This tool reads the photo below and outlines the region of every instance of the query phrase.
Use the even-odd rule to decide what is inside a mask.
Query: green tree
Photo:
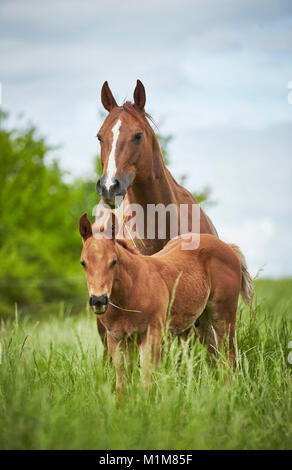
[[[0,245],[1,267],[0,281],[1,299],[0,308],[2,312],[11,311],[14,301],[23,307],[32,303],[44,303],[61,299],[76,299],[80,295],[82,283],[80,278],[82,274],[78,262],[81,246],[78,230],[78,219],[81,213],[87,210],[90,215],[93,205],[97,203],[95,188],[95,179],[91,181],[76,180],[71,183],[65,183],[64,174],[56,160],[48,163],[48,155],[51,149],[43,137],[38,136],[36,129],[32,126],[20,129],[7,130],[4,126],[6,115],[2,112],[0,116],[0,163],[1,167],[0,182]]]

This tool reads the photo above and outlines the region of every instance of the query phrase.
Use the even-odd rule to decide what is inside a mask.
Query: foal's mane
[[[120,238],[116,239],[116,241],[118,244],[124,248],[129,252],[133,254],[137,255],[139,254],[139,250],[134,246],[132,241],[128,239],[119,239]]]

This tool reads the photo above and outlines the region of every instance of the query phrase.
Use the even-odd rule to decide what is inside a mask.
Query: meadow
[[[45,314],[29,314],[16,310],[15,316],[1,319],[0,337],[1,349],[0,382],[0,449],[290,449],[292,441],[292,365],[288,363],[289,343],[292,339],[292,279],[264,280],[255,281],[256,294],[251,310],[240,301],[237,326],[237,371],[231,372],[224,356],[219,357],[216,367],[212,367],[205,349],[197,341],[179,348],[176,341],[170,342],[166,339],[162,361],[150,387],[146,389],[141,380],[139,366],[135,365],[133,373],[129,378],[129,386],[121,401],[116,398],[114,368],[109,360],[102,362],[103,347],[97,335],[95,315],[84,305],[77,313],[70,313],[70,307],[62,305]]]

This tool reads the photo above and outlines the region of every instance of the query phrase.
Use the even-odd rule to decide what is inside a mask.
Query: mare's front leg
[[[152,329],[152,330],[148,328],[147,332],[143,333],[140,338],[139,350],[140,358],[140,364],[142,372],[143,380],[147,386],[150,382],[151,375],[153,368],[156,369],[160,361],[161,353],[161,343],[162,333],[161,328]]]

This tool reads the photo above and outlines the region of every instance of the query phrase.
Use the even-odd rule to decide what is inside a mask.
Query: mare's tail
[[[241,288],[241,294],[243,299],[246,304],[250,306],[252,302],[253,298],[253,287],[252,278],[247,269],[247,266],[245,258],[239,247],[233,244],[229,244],[229,245],[235,253],[237,256],[241,264],[242,277]]]

